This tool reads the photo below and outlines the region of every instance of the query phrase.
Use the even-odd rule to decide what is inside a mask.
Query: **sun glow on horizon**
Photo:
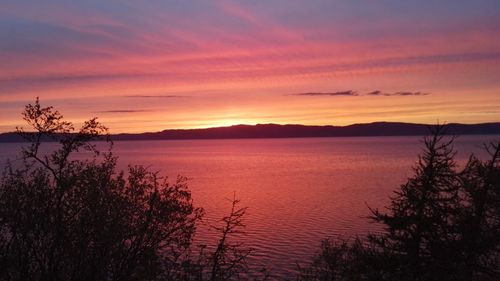
[[[299,0],[251,1],[152,2],[147,4],[141,2],[73,1],[64,3],[48,0],[42,5],[34,0],[18,1],[4,0],[0,9],[0,34],[2,38],[0,49],[0,132],[11,131],[21,124],[19,112],[38,95],[43,104],[56,107],[71,120],[85,120],[96,115],[115,133],[215,127],[262,123],[320,125],[344,125],[382,121],[433,123],[437,120],[465,123],[495,122],[500,120],[500,16],[500,1],[415,0],[364,4],[338,1],[308,1],[306,5]]]
[[[241,118],[242,119],[236,118],[232,118],[230,119],[217,119],[211,120],[201,125],[193,127],[191,128],[194,129],[212,128],[219,127],[228,127],[240,125],[256,125],[260,123],[258,121]]]

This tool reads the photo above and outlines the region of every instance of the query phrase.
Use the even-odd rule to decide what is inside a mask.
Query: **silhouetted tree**
[[[452,146],[453,138],[447,138],[443,134],[444,126],[436,126],[434,132],[431,136],[424,139],[425,149],[414,169],[415,175],[396,192],[386,214],[376,210],[372,210],[373,214],[372,218],[375,222],[382,223],[386,231],[384,235],[371,235],[370,240],[383,249],[396,255],[400,261],[398,270],[411,279],[418,280],[438,280],[453,273],[457,247],[453,247],[457,238],[454,232],[454,219],[457,214],[460,201],[458,180],[454,159],[455,153]]]
[[[460,213],[457,222],[457,230],[460,235],[460,238],[458,246],[461,250],[462,263],[460,267],[460,272],[464,280],[489,280],[500,277],[500,144],[490,144],[485,146],[486,151],[490,154],[490,159],[486,161],[482,161],[472,155],[460,176],[461,184],[461,200]]]
[[[223,226],[214,226],[215,230],[219,232],[221,236],[215,250],[208,259],[211,267],[211,281],[221,281],[228,280],[233,276],[246,271],[245,262],[246,257],[250,254],[251,249],[244,247],[243,243],[239,241],[231,241],[232,236],[245,233],[242,230],[244,225],[242,220],[246,212],[246,208],[239,208],[238,204],[240,201],[233,197],[230,215],[222,218]]]
[[[95,119],[85,122],[80,130],[76,131],[71,123],[62,120],[62,115],[51,107],[41,107],[37,98],[35,105],[27,105],[23,117],[35,132],[19,131],[30,143],[23,151],[23,165],[9,164],[0,182],[0,280],[155,280],[159,278],[173,281],[181,270],[180,261],[190,245],[197,221],[201,215],[201,209],[194,207],[184,178],[179,177],[173,186],[142,167],[130,167],[127,174],[115,172],[116,158],[109,152],[103,154],[98,151],[95,144],[91,142],[108,131]],[[47,137],[59,140],[60,147],[47,154],[41,151],[42,140]],[[87,159],[79,160],[75,153],[84,151],[91,152]]]
[[[29,144],[22,151],[22,163],[8,163],[0,182],[0,280],[208,280],[231,280],[246,271],[245,260],[250,252],[242,243],[233,241],[233,236],[241,233],[243,225],[242,221],[246,208],[237,208],[239,201],[233,198],[230,215],[222,219],[224,226],[214,228],[222,235],[213,252],[202,252],[193,256],[193,235],[203,212],[201,208],[194,208],[185,177],[178,177],[175,184],[171,185],[157,173],[149,171],[141,166],[130,166],[126,173],[116,171],[116,159],[111,152],[112,143],[107,135],[107,129],[94,118],[84,123],[80,130],[75,130],[73,124],[63,120],[63,116],[52,107],[42,107],[37,99],[34,105],[27,105],[22,118],[31,126],[31,131],[17,130]],[[45,140],[57,141],[60,145],[52,152],[40,148]],[[110,149],[103,153],[97,149],[96,140],[105,140]]]
[[[384,229],[382,233],[368,235],[351,241],[339,240],[323,242],[321,251],[315,258],[310,266],[301,272],[299,280],[468,280],[500,280],[500,144],[491,144],[485,147],[490,156],[489,160],[483,161],[472,155],[463,169],[459,171],[454,159],[453,138],[444,136],[445,126],[435,126],[433,134],[424,139],[425,148],[414,170],[416,174],[397,190],[385,212],[370,208],[372,213],[371,220],[382,225]]]
[[[220,220],[221,224],[220,226],[209,225],[220,235],[217,243],[212,251],[206,251],[206,245],[202,245],[199,253],[192,258],[186,260],[186,280],[207,280],[214,281],[239,280],[242,278],[249,278],[248,268],[246,265],[246,258],[253,251],[237,238],[245,233],[243,221],[247,208],[239,208],[238,205],[241,202],[234,197],[231,201],[231,209],[229,214]],[[265,280],[266,275],[264,272],[262,280]]]

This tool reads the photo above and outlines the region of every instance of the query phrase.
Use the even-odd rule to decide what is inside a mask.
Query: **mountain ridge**
[[[432,125],[416,123],[394,122],[379,121],[370,123],[360,123],[343,126],[325,125],[278,124],[269,123],[265,124],[248,125],[242,124],[222,127],[218,127],[194,129],[169,129],[156,132],[134,133],[121,133],[111,135],[112,140],[120,141],[123,140],[165,140],[198,139],[227,139],[250,138],[290,138],[313,137],[338,137],[361,136],[399,136],[426,135],[436,125]],[[468,124],[454,123],[446,124],[448,134],[462,135],[495,134],[500,134],[500,122],[491,122],[489,123]],[[0,142],[18,142],[23,139],[14,132],[0,134]]]

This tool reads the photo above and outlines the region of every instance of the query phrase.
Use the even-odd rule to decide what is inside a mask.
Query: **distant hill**
[[[318,126],[296,125],[263,124],[253,125],[238,125],[226,127],[220,127],[201,129],[185,129],[165,130],[160,132],[133,134],[117,134],[112,136],[112,140],[168,140],[191,139],[224,139],[247,138],[287,138],[310,137],[336,137],[359,136],[397,136],[426,135],[434,125],[417,124],[394,122],[374,122],[376,123],[359,124],[355,124],[347,126]],[[500,123],[464,124],[451,123],[447,125],[448,127],[447,133],[459,135],[490,134],[500,134]],[[0,142],[15,142],[22,141],[21,138],[14,133],[5,133],[0,135]]]

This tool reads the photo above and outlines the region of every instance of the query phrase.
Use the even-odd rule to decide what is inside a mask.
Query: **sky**
[[[109,1],[95,0],[76,1],[2,0],[0,7],[0,132],[12,131],[22,124],[21,113],[25,105],[39,97],[42,104],[55,106],[67,119],[77,124],[96,116],[114,133],[157,131],[174,128],[193,128],[264,123],[320,125],[343,125],[381,121],[425,123],[447,122],[474,123],[500,121],[500,0],[405,0],[354,0],[346,1],[324,0],[256,0],[252,1],[208,0]]]

